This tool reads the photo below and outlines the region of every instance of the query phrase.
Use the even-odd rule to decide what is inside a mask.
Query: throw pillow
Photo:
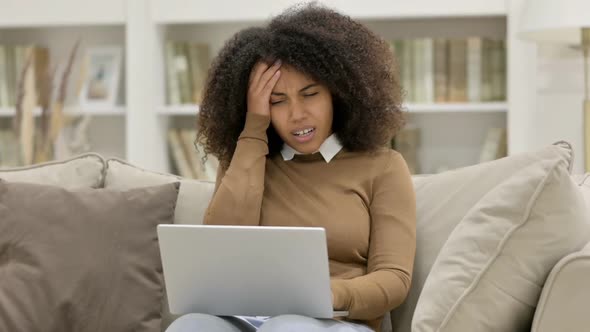
[[[569,172],[570,159],[565,156],[561,158],[543,160],[525,167],[491,190],[473,206],[452,232],[439,254],[425,283],[413,317],[412,332],[444,331],[524,331],[530,329],[536,306],[544,283],[550,271],[562,257],[583,247],[590,236],[590,225],[583,195],[571,178]]]
[[[400,332],[410,332],[412,319],[422,288],[434,262],[444,244],[455,227],[478,201],[491,190],[507,179],[513,174],[526,167],[544,160],[552,160],[563,159],[568,161],[571,168],[573,157],[572,147],[566,142],[559,142],[534,151],[516,154],[500,159],[463,168],[426,176],[413,176],[417,199],[417,244],[412,283],[409,294],[404,303],[391,313],[393,331]]]
[[[98,188],[102,186],[103,182],[103,176],[106,166],[104,159],[100,155],[93,153],[87,153],[65,160],[48,162],[24,167],[8,168],[0,169],[0,178],[12,182],[19,182],[36,183],[52,185],[73,189],[74,188]]]
[[[120,189],[126,189],[175,182],[180,182],[181,184],[175,216],[175,223],[180,224],[202,224],[202,220],[212,196],[215,183],[211,181],[190,179],[179,177],[174,175],[155,172],[143,169],[118,159],[110,159],[106,161],[107,167],[105,178],[105,188]]]
[[[107,169],[105,177],[105,188],[125,190],[124,189],[141,187],[180,181],[181,185],[178,197],[178,201],[175,212],[175,224],[201,224],[206,210],[213,193],[215,183],[210,181],[206,181],[182,178],[174,175],[155,172],[147,170],[141,168],[130,164],[122,160],[113,158],[107,161]],[[168,304],[166,290],[162,302],[162,332],[179,316],[170,313]]]
[[[54,186],[0,181],[0,331],[23,332],[70,332],[102,331],[119,332],[136,331],[151,332],[160,331],[160,306],[163,286],[162,269],[157,238],[156,225],[164,223],[172,223],[179,185],[175,183],[125,191],[101,189],[69,190]]]

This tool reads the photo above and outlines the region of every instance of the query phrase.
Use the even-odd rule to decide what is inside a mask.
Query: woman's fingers
[[[269,65],[266,62],[262,61],[258,61],[253,67],[251,71],[250,77],[249,84],[252,87],[256,87],[257,83],[264,72],[268,69]]]
[[[264,91],[263,89],[265,96],[271,97],[270,96],[270,95],[279,78],[280,78],[280,70],[277,70],[268,81],[264,87]]]
[[[281,65],[280,59],[279,61],[278,59],[271,67],[266,70],[260,79],[259,83],[260,91],[265,88],[269,81],[273,78],[275,74],[279,69]]]

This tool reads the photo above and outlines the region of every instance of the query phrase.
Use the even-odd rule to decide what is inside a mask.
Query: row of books
[[[391,148],[399,152],[404,158],[407,164],[411,174],[420,174],[424,172],[420,164],[418,153],[421,143],[421,129],[415,125],[409,124],[398,132],[391,142]],[[507,133],[506,128],[500,127],[490,127],[487,131],[483,144],[482,144],[478,161],[480,163],[486,162],[505,157],[507,154]],[[444,165],[439,165],[435,171],[436,174],[449,169]]]
[[[426,38],[392,40],[390,45],[398,61],[401,84],[406,93],[406,102],[425,103],[468,102],[481,102],[502,101],[506,100],[506,53],[505,40],[480,37],[470,37],[462,39]]]
[[[210,50],[207,44],[178,41],[167,41],[165,47],[165,56],[167,79],[167,85],[166,85],[168,100],[168,104],[172,105],[185,104],[199,104],[202,99],[202,94],[207,72],[210,62]]]
[[[0,45],[0,107],[13,107],[16,103],[19,79],[26,64],[27,60],[31,57],[31,66],[34,67],[34,71],[37,93],[38,97],[42,94],[49,93],[48,88],[42,86],[43,78],[47,73],[50,59],[49,50],[43,47],[32,45],[7,45]]]
[[[196,129],[174,128],[169,128],[167,136],[169,149],[174,173],[186,178],[215,181],[219,161],[212,155],[207,155],[206,160],[204,157],[204,151],[202,146],[198,144],[194,144],[196,137]]]

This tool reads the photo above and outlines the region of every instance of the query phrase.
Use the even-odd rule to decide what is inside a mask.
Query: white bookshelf
[[[199,109],[199,105],[191,104],[187,104],[185,105],[161,106],[157,108],[157,113],[162,116],[197,116]]]
[[[50,58],[50,70],[56,69],[56,76],[53,82],[59,82],[72,48],[78,39],[80,43],[68,82],[64,112],[71,115],[90,115],[91,119],[88,135],[93,151],[110,156],[123,158],[127,157],[125,131],[126,121],[126,92],[124,88],[119,88],[116,107],[86,107],[82,109],[79,105],[77,93],[82,83],[81,78],[83,60],[86,50],[91,47],[112,46],[122,47],[125,57],[126,39],[126,28],[125,3],[118,0],[98,4],[87,1],[60,0],[49,2],[26,0],[17,2],[12,2],[11,6],[3,6],[0,12],[0,45],[36,45],[49,48]],[[0,109],[0,120],[5,127],[15,113],[14,107]],[[122,69],[120,77],[120,87],[124,87],[125,73]],[[36,116],[41,115],[41,110],[37,108],[32,112]]]
[[[429,103],[419,104],[415,103],[403,105],[403,109],[411,114],[426,113],[472,113],[476,114],[481,113],[506,113],[508,110],[508,105],[504,102],[490,102],[488,103]],[[199,105],[193,104],[184,104],[182,105],[161,106],[157,108],[157,114],[164,116],[197,116],[199,109]]]
[[[123,46],[125,57],[117,106],[110,109],[78,109],[69,92],[68,109],[77,114],[90,114],[93,118],[90,133],[94,151],[123,158],[145,168],[161,171],[170,171],[166,134],[171,126],[193,126],[198,109],[198,105],[166,105],[165,40],[179,40],[209,43],[212,57],[234,33],[248,26],[262,24],[266,19],[298,1],[290,0],[214,1],[162,0],[106,0],[96,4],[89,1],[60,0],[45,2],[41,0],[10,1],[0,12],[0,43],[38,43],[50,47],[52,58],[65,59],[74,40],[80,37],[84,42],[78,56],[83,55],[84,47],[115,44]],[[322,0],[326,4],[360,20],[388,40],[399,38],[488,36],[507,38],[509,69],[520,71],[517,77],[512,71],[508,73],[509,100],[495,103],[435,104],[406,104],[411,124],[423,127],[421,158],[423,164],[439,162],[442,158],[452,159],[459,165],[474,164],[487,129],[496,126],[509,126],[509,150],[514,146],[520,150],[529,145],[528,138],[515,132],[515,128],[525,127],[527,119],[520,106],[527,106],[527,96],[522,83],[528,72],[519,70],[529,52],[516,37],[518,19],[523,0],[451,0],[443,2],[432,0],[368,0],[360,2],[355,0]],[[13,110],[0,108],[0,122],[9,121]],[[71,80],[70,89],[75,89],[76,82]]]
[[[469,16],[474,17],[496,15],[506,15],[506,5],[504,0],[450,0],[444,1],[422,0],[367,0],[363,1],[353,0],[323,0],[319,2],[338,9],[344,13],[362,19],[401,19],[421,17],[460,17]],[[233,0],[221,0],[205,2],[180,0],[150,0],[153,10],[153,20],[160,24],[197,23],[261,21],[300,1],[294,0],[261,0],[244,2]]]
[[[2,0],[0,3],[0,28],[29,27],[68,26],[111,25],[124,25],[126,21],[125,9],[125,2],[121,0],[84,1],[78,0],[54,0],[50,1],[36,0]]]
[[[404,109],[411,113],[471,113],[475,114],[482,113],[506,113],[508,110],[508,105],[504,102],[491,102],[487,103],[442,103],[420,104],[417,103],[404,105]]]
[[[68,115],[79,116],[87,115],[95,117],[107,117],[112,116],[123,117],[126,115],[126,111],[125,107],[121,106],[111,107],[93,107],[81,108],[77,106],[73,107],[68,107],[64,108],[64,113]],[[13,117],[16,112],[15,108],[11,107],[0,107],[0,117],[9,118]],[[39,107],[38,107],[33,110],[33,116],[40,116],[42,111]]]

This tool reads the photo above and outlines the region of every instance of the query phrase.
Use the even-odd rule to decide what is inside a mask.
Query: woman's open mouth
[[[304,143],[309,141],[314,137],[315,133],[315,128],[311,127],[299,131],[293,132],[292,133],[295,139],[298,143]]]

